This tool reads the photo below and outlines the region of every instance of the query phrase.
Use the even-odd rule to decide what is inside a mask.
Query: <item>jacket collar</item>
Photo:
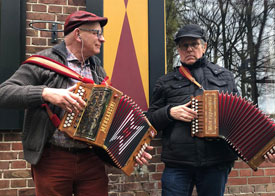
[[[59,55],[63,60],[66,65],[67,65],[67,57],[68,55],[66,45],[64,41],[61,42],[61,43],[54,46],[53,47],[53,51]],[[95,66],[96,64],[94,58],[95,57],[91,57],[89,58],[90,64],[91,66]]]
[[[218,66],[216,66],[216,65],[212,63],[208,63],[207,66],[213,73],[214,75],[218,75],[223,72],[224,72],[224,69],[222,67]]]

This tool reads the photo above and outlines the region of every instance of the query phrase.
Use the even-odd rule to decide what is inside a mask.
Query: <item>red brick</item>
[[[253,171],[252,169],[252,176],[264,176],[264,170],[262,169],[258,169],[257,171]]]
[[[27,3],[37,3],[37,0],[27,0]]]
[[[34,4],[32,7],[32,11],[41,12],[46,12],[47,10],[47,6],[45,5],[38,4]]]
[[[26,180],[25,179],[23,180],[11,180],[11,186],[12,188],[21,187],[26,187]]]
[[[45,13],[39,13],[27,12],[27,14],[26,14],[28,19],[31,20],[39,20],[46,21],[50,20],[48,21],[53,21],[55,20],[55,16],[51,14]]]
[[[272,182],[271,181],[270,177],[254,177],[252,178],[248,178],[248,184],[264,184]]]
[[[140,175],[136,174],[138,175],[125,176],[125,178],[124,182],[131,182],[144,181],[148,181],[149,179],[149,175],[148,173],[144,173],[146,174]]]
[[[272,169],[265,169],[265,175],[268,176],[274,176],[275,174],[275,169],[274,168]]]
[[[240,176],[243,177],[247,176],[251,176],[252,170],[250,169],[242,169],[244,170],[240,170]]]
[[[70,14],[78,10],[77,9],[76,7],[64,7],[63,10],[64,14]]]
[[[11,143],[0,143],[0,151],[9,151],[11,148]]]
[[[163,171],[165,167],[166,166],[162,163],[158,164],[157,163],[157,167],[156,172],[163,172]]]
[[[20,189],[19,192],[19,196],[35,196],[35,189],[34,188],[30,188],[28,189]]]
[[[50,32],[45,31],[41,31],[40,34],[41,37],[46,38],[47,37],[51,37],[52,35],[52,33]]]
[[[234,169],[232,170],[231,171],[229,175],[229,177],[239,177],[239,170]]]
[[[77,6],[85,6],[86,5],[86,1],[84,0],[68,0],[68,5]]]
[[[135,182],[137,183],[126,183],[128,184],[125,183],[124,187],[126,191],[131,190],[131,191],[136,190],[141,190],[142,188],[141,183],[139,182]]]
[[[39,3],[46,4],[53,4],[62,5],[66,5],[67,4],[67,0],[39,0]]]
[[[33,47],[28,47],[27,45],[26,49],[27,53],[29,53],[33,54],[45,49],[49,47],[39,47],[41,46],[37,47],[39,46]]]
[[[12,170],[13,169],[26,168],[26,161],[13,161],[11,165]]]
[[[247,178],[230,178],[229,177],[228,182],[227,184],[230,185],[242,185],[247,184]]]
[[[0,195],[3,196],[16,196],[17,194],[17,190],[13,189],[14,190],[0,190]]]
[[[150,163],[147,168],[148,168],[148,171],[151,172],[156,172],[156,164],[154,164]]]
[[[162,173],[153,173],[151,176],[150,180],[160,180],[162,175]]]
[[[33,29],[26,29],[26,34],[27,36],[36,37],[38,36],[38,31]]]
[[[1,161],[0,164],[0,169],[9,169],[9,161]],[[1,160],[2,160],[1,156],[0,159]]]
[[[18,150],[16,151],[20,150],[23,150],[23,146],[21,142],[19,143],[12,143],[12,150]]]
[[[0,189],[5,189],[9,188],[9,180],[0,180]]]
[[[17,154],[19,153],[15,152],[0,152],[0,160],[10,160],[17,159]]]
[[[8,171],[4,171],[4,178],[30,178],[31,176],[30,171],[28,170],[10,170]]]
[[[47,43],[45,38],[32,38],[32,45],[45,45]]]
[[[66,19],[69,14],[59,14],[61,15],[57,15],[57,21],[64,22],[65,22]]]
[[[22,151],[18,153],[18,159],[24,159],[24,153]]]
[[[62,7],[60,6],[49,6],[48,11],[50,13],[62,13]]]
[[[31,11],[32,9],[32,5],[31,4],[27,4],[26,7],[26,11]]]

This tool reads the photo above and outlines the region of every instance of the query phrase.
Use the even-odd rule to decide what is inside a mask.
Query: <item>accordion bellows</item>
[[[252,169],[256,171],[258,166],[265,160],[264,158],[267,152],[274,150],[275,144],[275,124],[273,120],[266,115],[252,103],[241,97],[236,95],[225,93],[220,93],[214,90],[206,90],[203,94],[192,98],[192,108],[198,112],[198,118],[192,121],[192,127],[191,132],[192,136],[213,138],[216,137],[224,139],[243,161],[245,161]]]
[[[134,169],[135,161],[135,157],[140,157],[152,139],[157,133],[138,106],[132,99],[113,87],[104,85],[87,84],[79,82],[75,91],[86,103],[85,109],[78,114],[72,113],[65,113],[59,126],[59,130],[64,132],[74,139],[82,141],[92,145],[96,148],[98,153],[101,158],[110,164],[122,170],[125,174],[130,175]]]

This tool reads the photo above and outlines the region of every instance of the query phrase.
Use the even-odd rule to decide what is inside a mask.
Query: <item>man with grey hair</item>
[[[197,112],[190,108],[190,97],[199,95],[203,93],[203,89],[208,90],[213,90],[226,91],[230,93],[238,93],[234,79],[233,74],[224,68],[208,61],[205,55],[207,47],[206,36],[204,31],[200,26],[193,24],[189,24],[180,29],[176,35],[175,40],[181,63],[174,71],[163,76],[157,81],[155,87],[148,112],[149,119],[155,128],[162,131],[162,142],[163,146],[161,158],[165,164],[165,168],[162,177],[162,196],[191,196],[195,185],[199,196],[223,196],[228,175],[237,157],[224,141],[218,139],[214,140],[210,140],[191,136],[191,121],[197,117]],[[190,80],[182,73],[182,69],[187,70],[196,81]]]

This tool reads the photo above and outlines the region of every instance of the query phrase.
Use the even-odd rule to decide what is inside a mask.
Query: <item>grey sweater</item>
[[[42,92],[45,87],[56,88],[67,88],[68,78],[52,71],[32,64],[22,64],[16,72],[6,81],[0,85],[0,107],[3,108],[25,109],[24,123],[23,126],[22,141],[25,159],[32,164],[36,164],[39,160],[42,154],[45,145],[54,132],[55,128],[50,120],[46,111],[41,106],[44,102],[42,96]],[[61,63],[67,65],[66,58],[67,56],[65,43],[63,42],[49,49],[43,50],[37,54],[48,57]],[[106,75],[102,66],[100,66],[100,60],[94,56],[90,58],[91,66],[91,70],[93,70],[97,73],[91,72],[96,83],[100,83],[101,82],[96,75],[103,79]],[[62,109],[49,103],[50,107],[55,114],[60,114],[61,110]]]

